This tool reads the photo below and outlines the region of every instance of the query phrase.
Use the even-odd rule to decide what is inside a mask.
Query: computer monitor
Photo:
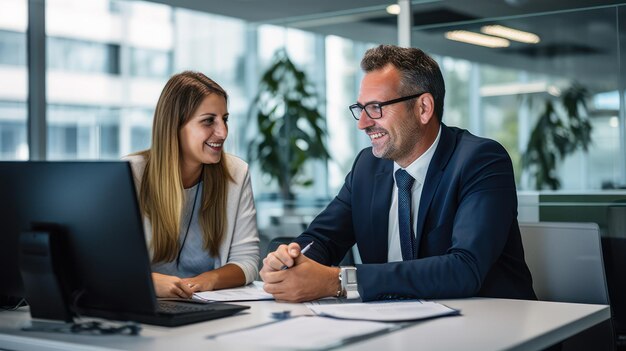
[[[248,307],[232,305],[215,307],[215,315],[211,318],[199,314],[192,318],[162,321],[158,317],[157,301],[151,277],[150,262],[130,164],[121,162],[0,162],[0,200],[3,204],[0,216],[0,296],[24,296],[31,307],[31,315],[35,318],[53,319],[69,321],[76,314],[165,325],[179,325],[233,314]]]
[[[6,205],[0,213],[1,230],[0,263],[3,267],[2,280],[6,277],[10,283],[3,293],[10,295],[26,293],[20,279],[19,251],[20,234],[31,231],[48,231],[63,244],[62,254],[57,256],[58,269],[65,275],[57,278],[69,280],[68,303],[78,305],[84,312],[95,311],[154,311],[154,291],[150,277],[144,273],[151,269],[130,168],[127,162],[1,162],[0,167],[0,198]],[[128,289],[129,285],[139,290],[142,296],[150,295],[151,299],[138,300],[132,297],[137,291]]]

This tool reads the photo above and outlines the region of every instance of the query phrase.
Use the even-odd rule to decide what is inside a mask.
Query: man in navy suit
[[[445,91],[443,77],[436,62],[419,49],[382,45],[367,51],[361,63],[365,75],[361,84],[358,100],[350,109],[360,128],[371,138],[372,146],[359,153],[338,195],[295,241],[268,254],[261,272],[266,291],[280,300],[307,301],[329,296],[361,297],[362,301],[409,298],[456,298],[476,296],[535,299],[530,273],[525,262],[517,219],[517,197],[511,160],[503,147],[495,141],[475,136],[464,130],[444,125],[441,121]],[[352,267],[335,267],[356,242],[363,263]],[[300,248],[312,242],[310,250],[301,255]]]

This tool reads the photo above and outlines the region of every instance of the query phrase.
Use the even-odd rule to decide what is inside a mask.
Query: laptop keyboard
[[[219,318],[233,315],[239,312],[251,308],[248,306],[244,306],[222,303],[205,303],[192,300],[172,299],[156,300],[156,310],[150,313],[140,313],[124,315],[123,318],[141,323],[172,327],[185,325],[193,323],[202,322]]]
[[[162,301],[158,301],[158,312],[163,313],[172,314],[176,314],[196,312],[201,312],[214,309],[208,304],[201,304],[185,302]]]

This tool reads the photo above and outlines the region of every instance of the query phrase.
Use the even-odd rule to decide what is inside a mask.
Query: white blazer
[[[259,241],[256,218],[256,211],[254,203],[249,172],[247,163],[233,155],[224,153],[224,160],[235,182],[228,182],[227,205],[227,229],[219,250],[219,256],[215,258],[215,267],[219,268],[227,264],[234,264],[240,267],[244,272],[247,284],[255,280],[258,274],[258,263],[260,258]],[[138,195],[146,162],[144,157],[137,155],[132,155],[122,158],[130,162]],[[152,237],[151,223],[144,215],[144,231],[149,248]],[[150,252],[151,258],[154,253]]]

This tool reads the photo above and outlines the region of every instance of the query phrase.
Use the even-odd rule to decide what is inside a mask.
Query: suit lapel
[[[418,219],[416,231],[416,238],[414,248],[414,257],[418,258],[419,248],[424,229],[425,221],[430,205],[438,187],[443,174],[443,171],[455,148],[456,144],[456,137],[452,130],[442,123],[441,126],[441,134],[439,142],[429,166],[423,186],[420,201],[418,215]]]
[[[370,211],[370,215],[372,232],[370,237],[374,255],[372,263],[383,263],[387,262],[388,241],[388,228],[389,212],[393,183],[392,173],[393,167],[393,162],[385,160],[382,169],[375,175],[372,200]]]

